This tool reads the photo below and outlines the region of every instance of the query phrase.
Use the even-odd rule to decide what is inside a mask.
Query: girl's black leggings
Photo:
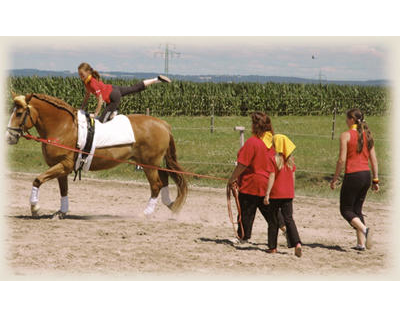
[[[266,205],[263,203],[264,197],[241,193],[239,191],[239,202],[242,213],[242,223],[244,232],[244,236],[242,236],[242,232],[239,224],[238,229],[238,236],[242,238],[240,239],[247,240],[251,238],[252,229],[255,216],[257,209],[258,208],[267,222],[270,227],[270,222],[274,220],[270,211],[269,210],[269,205]],[[278,228],[284,225],[282,214],[279,213],[277,217],[277,222]]]
[[[112,92],[110,94],[110,102],[107,104],[106,108],[103,112],[99,119],[103,123],[107,122],[114,111],[117,111],[120,103],[121,97],[122,97],[129,94],[136,93],[143,91],[145,88],[144,82],[140,82],[138,83],[128,87],[114,86],[113,84],[112,88]]]
[[[371,175],[370,171],[362,171],[353,173],[345,174],[341,189],[340,196],[340,211],[342,216],[350,223],[354,218],[358,217],[365,225],[364,218],[362,212],[362,207],[366,197],[368,191],[371,185]]]
[[[279,228],[279,223],[278,216],[280,210],[283,216],[288,236],[288,247],[293,247],[300,243],[301,243],[297,228],[295,222],[293,218],[293,199],[270,199],[269,210],[269,215],[268,242],[268,246],[271,250],[277,248],[277,244]]]

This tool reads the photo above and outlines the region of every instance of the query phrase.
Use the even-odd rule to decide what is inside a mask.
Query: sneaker
[[[295,248],[295,252],[294,252],[297,257],[301,257],[302,255],[302,248],[300,243],[298,243]]]
[[[234,238],[229,240],[231,243],[236,245],[241,244],[247,244],[248,242],[248,240],[238,239],[239,238]]]
[[[171,83],[171,79],[168,78],[168,77],[161,75],[159,75],[158,78],[159,81],[167,83]]]
[[[367,249],[363,246],[359,245],[356,246],[351,248],[357,251],[364,251]]]

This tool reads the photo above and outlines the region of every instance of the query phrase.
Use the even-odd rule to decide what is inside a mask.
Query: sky
[[[246,75],[285,76],[317,79],[320,72],[323,79],[334,80],[364,80],[387,79],[387,48],[379,41],[367,38],[319,38],[233,37],[102,37],[80,38],[59,37],[53,38],[14,39],[9,45],[9,69],[34,68],[44,70],[67,70],[75,72],[79,64],[84,61],[101,72],[115,71],[164,73],[164,58],[156,52],[164,52],[167,42],[172,51],[177,52],[170,61],[169,73],[185,75]]]

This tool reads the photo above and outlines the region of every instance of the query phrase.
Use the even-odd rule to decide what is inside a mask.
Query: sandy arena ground
[[[172,214],[160,201],[152,218],[146,218],[142,212],[149,197],[149,185],[132,182],[94,180],[85,178],[80,182],[69,182],[70,212],[66,220],[51,220],[48,216],[59,208],[58,182],[54,180],[43,185],[40,191],[41,219],[30,218],[29,198],[33,174],[9,173],[6,194],[9,198],[8,207],[5,211],[6,237],[6,261],[15,276],[71,276],[76,279],[85,276],[102,276],[106,278],[157,276],[191,276],[209,279],[217,276],[221,277],[268,278],[289,276],[292,280],[298,277],[323,276],[362,277],[374,275],[384,277],[391,265],[388,255],[389,237],[388,227],[391,209],[386,205],[367,202],[364,209],[367,222],[373,233],[374,249],[362,253],[351,249],[355,244],[355,233],[340,216],[338,201],[330,199],[301,197],[296,198],[294,205],[295,219],[304,245],[302,258],[295,257],[292,249],[287,249],[285,237],[279,236],[279,253],[274,255],[266,253],[266,223],[259,212],[256,217],[251,243],[244,245],[233,245],[230,241],[234,234],[228,218],[225,191],[219,189],[191,188],[186,204],[179,215]]]

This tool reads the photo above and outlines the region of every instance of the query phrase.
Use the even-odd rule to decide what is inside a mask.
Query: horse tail
[[[187,195],[188,191],[187,181],[183,174],[179,173],[172,172],[168,172],[168,175],[172,178],[175,183],[177,187],[177,196],[174,202],[168,207],[174,212],[179,212],[186,200]],[[168,169],[179,171],[184,171],[182,167],[179,164],[177,160],[175,143],[172,134],[170,134],[169,146],[166,153],[165,158],[166,165]]]

